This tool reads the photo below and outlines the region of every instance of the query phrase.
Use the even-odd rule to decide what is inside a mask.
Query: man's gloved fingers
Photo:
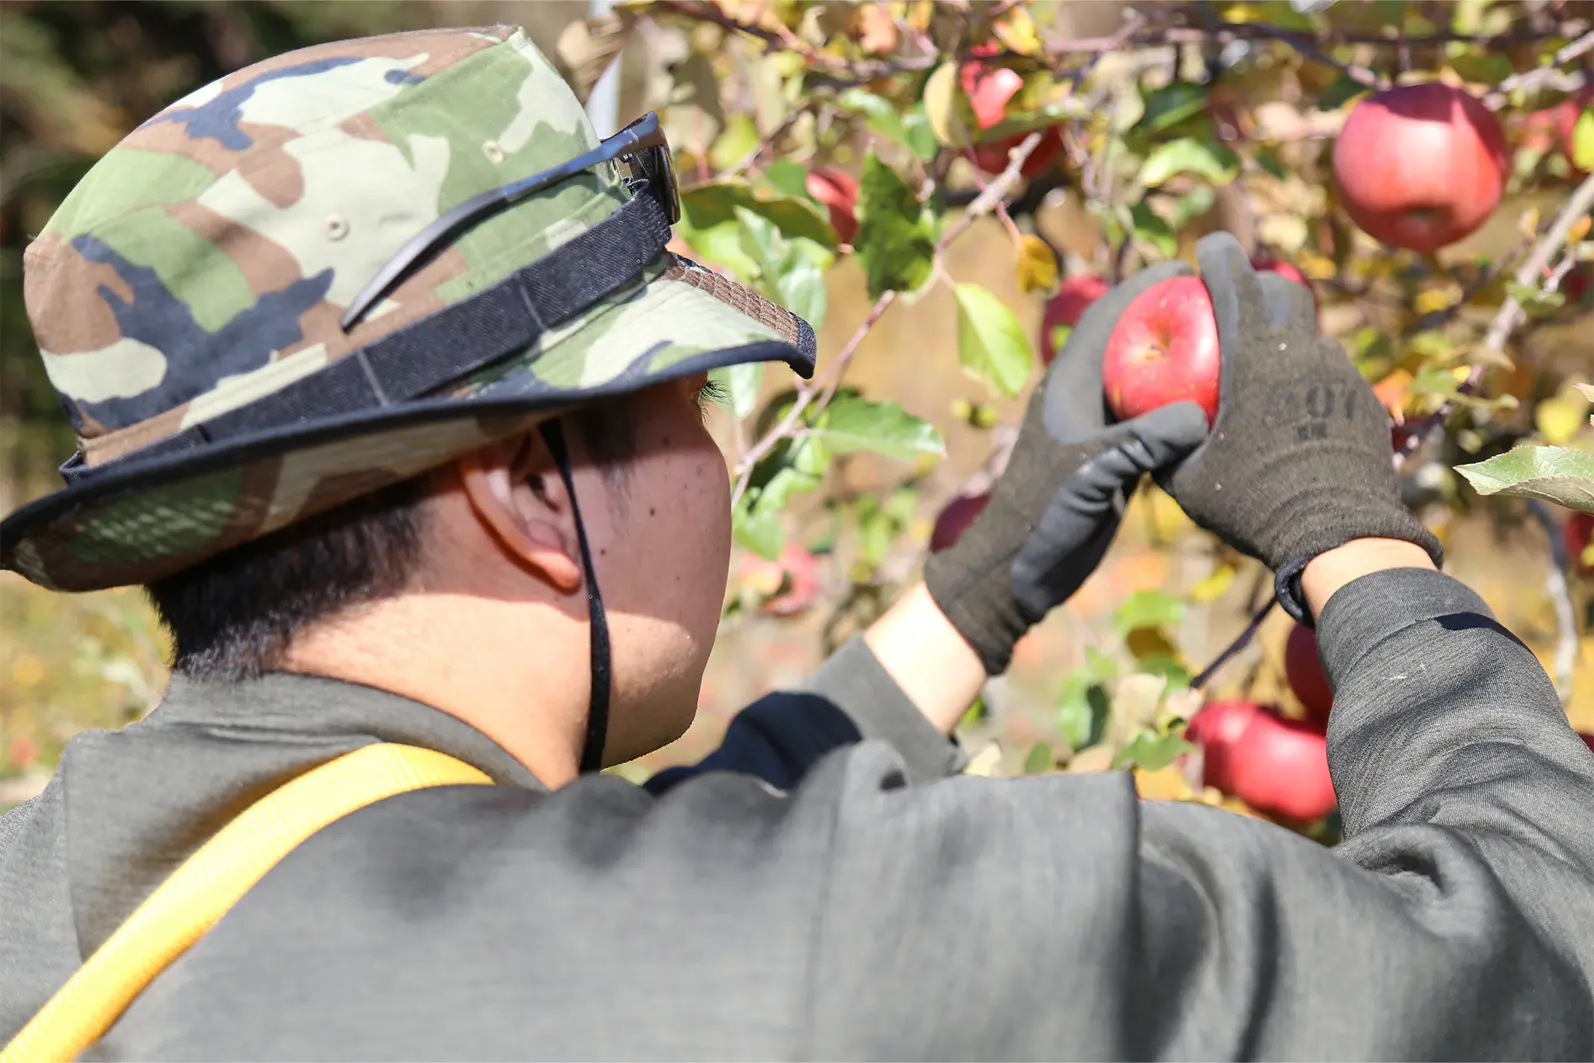
[[[1156,409],[1118,426],[1118,430],[1128,432],[1143,445],[1143,449],[1131,452],[1149,462],[1140,471],[1149,473],[1161,471],[1181,461],[1202,444],[1208,438],[1209,428],[1205,411],[1194,402],[1180,402]]]
[[[1240,348],[1240,337],[1268,326],[1265,297],[1256,272],[1237,240],[1228,232],[1216,232],[1202,238],[1197,245],[1197,256],[1202,280],[1212,301],[1222,352],[1229,354]]]
[[[1096,433],[1107,421],[1107,411],[1102,379],[1102,360],[1108,339],[1127,305],[1145,289],[1163,280],[1194,273],[1189,264],[1173,260],[1141,271],[1109,291],[1088,308],[1072,331],[1066,344],[1048,370],[1040,390],[1044,408],[1043,423],[1054,439],[1066,443],[1078,442]]]
[[[1271,271],[1258,275],[1258,282],[1262,291],[1266,316],[1269,323],[1274,329],[1283,329],[1293,324],[1309,332],[1315,332],[1317,324],[1316,304],[1310,290],[1303,285]]]

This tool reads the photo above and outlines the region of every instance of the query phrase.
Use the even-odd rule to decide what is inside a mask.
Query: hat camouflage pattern
[[[569,161],[599,144],[581,105],[550,62],[514,27],[422,31],[325,44],[269,59],[200,89],[143,124],[103,157],[64,202],[25,255],[25,298],[42,357],[80,440],[65,489],[25,506],[0,523],[0,564],[43,586],[73,591],[149,582],[366,492],[402,480],[587,401],[735,362],[784,360],[811,374],[813,337],[805,322],[738,284],[657,247],[648,247],[619,286],[545,326],[529,296],[535,338],[418,395],[390,398],[381,381],[405,377],[406,336],[433,347],[470,346],[476,332],[452,333],[448,313],[511,289],[540,259],[566,273],[560,253],[586,255],[587,242],[639,196],[612,162],[595,166],[490,216],[451,239],[344,332],[341,313],[402,244],[464,200]],[[288,394],[335,390],[358,367],[379,399],[343,412],[249,422],[249,411]],[[219,429],[243,416],[249,431]]]

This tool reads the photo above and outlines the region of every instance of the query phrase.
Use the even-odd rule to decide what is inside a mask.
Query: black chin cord
[[[547,420],[539,428],[558,469],[571,506],[589,600],[590,658],[590,696],[586,735],[580,761],[580,772],[587,773],[601,770],[608,721],[611,686],[611,656],[606,614],[596,579],[589,546],[574,490],[568,452],[559,420]]]

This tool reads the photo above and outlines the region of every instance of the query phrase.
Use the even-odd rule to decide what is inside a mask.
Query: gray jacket
[[[550,794],[488,739],[448,715],[372,689],[285,675],[228,687],[174,683],[164,703],[139,725],[76,737],[46,793],[0,820],[0,1039],[8,1038],[157,883],[223,823],[292,774],[355,746],[383,738],[429,745],[475,763],[504,786],[443,788],[390,798],[325,829],[290,856],[137,1000],[90,1057],[111,1059],[384,1058],[1594,1058],[1594,758],[1570,730],[1542,667],[1467,588],[1440,574],[1409,570],[1370,575],[1336,594],[1319,623],[1321,651],[1338,692],[1329,745],[1347,841],[1331,851],[1274,826],[1195,804],[1139,803],[1125,774],[993,780],[957,775],[957,749],[926,725],[860,642],[833,657],[805,691],[774,695],[745,710],[710,761],[638,788],[614,777],[590,777]]]

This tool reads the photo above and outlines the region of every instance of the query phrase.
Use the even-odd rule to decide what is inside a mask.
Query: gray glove
[[[1201,277],[1213,302],[1221,346],[1220,405],[1210,438],[1179,466],[1162,474],[1162,484],[1194,521],[1275,570],[1278,600],[1294,618],[1311,623],[1298,587],[1299,574],[1313,557],[1356,538],[1400,538],[1423,547],[1437,564],[1443,559],[1439,542],[1403,507],[1392,462],[1389,418],[1370,387],[1337,343],[1320,337],[1311,293],[1274,273],[1256,273],[1234,237],[1222,232],[1202,238],[1197,248]]]
[[[1191,402],[1168,406],[1127,422],[1110,425],[1102,381],[1102,360],[1107,340],[1125,306],[1143,289],[1166,278],[1193,272],[1182,263],[1170,263],[1145,271],[1107,293],[1084,314],[1031,400],[1006,470],[993,490],[989,505],[952,548],[930,557],[924,578],[933,599],[979,655],[989,675],[1006,671],[1015,642],[1035,623],[1073,594],[1101,561],[1120,522],[1127,497],[1143,475],[1170,466],[1201,443],[1208,431],[1204,413]]]

